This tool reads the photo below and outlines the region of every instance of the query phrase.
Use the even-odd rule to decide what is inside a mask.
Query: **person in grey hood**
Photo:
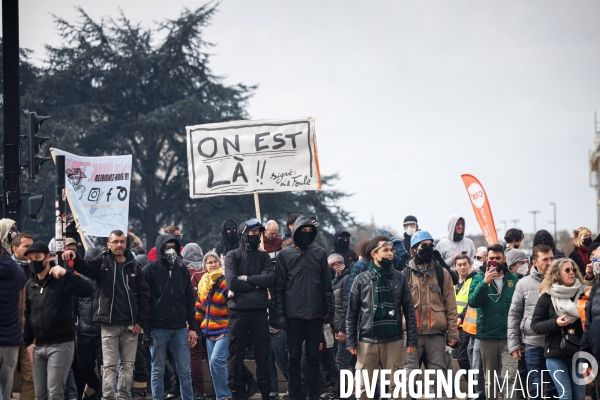
[[[531,325],[532,316],[540,296],[539,287],[544,278],[544,274],[554,260],[552,248],[543,244],[533,247],[532,260],[533,266],[530,271],[530,275],[520,279],[516,285],[508,315],[508,350],[515,359],[520,360],[524,357],[529,373],[528,381],[530,385],[529,393],[531,399],[541,398],[540,388],[543,382],[550,383],[547,390],[551,392],[556,390],[551,379],[547,376],[542,381],[542,371],[547,370],[544,355],[545,335],[533,332]],[[512,250],[509,254],[515,253],[520,250]]]
[[[326,251],[322,248],[312,244],[317,234],[317,227],[305,215],[299,215],[294,224],[292,234],[294,245],[283,249],[276,258],[275,305],[279,328],[288,330],[287,337],[289,353],[288,374],[289,393],[291,400],[301,400],[301,367],[302,345],[304,341],[307,364],[307,376],[309,384],[309,400],[318,400],[320,395],[319,376],[319,360],[318,356],[324,322],[330,324],[334,324],[334,301],[330,274]]]
[[[228,307],[230,311],[229,316],[229,356],[228,369],[229,381],[228,386],[231,391],[233,400],[239,400],[241,396],[242,384],[242,369],[244,349],[246,342],[246,335],[250,330],[254,347],[258,385],[263,400],[268,400],[271,388],[271,376],[269,364],[270,347],[269,342],[269,327],[267,310],[269,306],[268,289],[272,288],[275,280],[275,274],[269,254],[259,249],[261,235],[265,232],[263,225],[254,217],[240,224],[240,245],[238,249],[229,251],[225,260],[225,274],[227,287],[229,291]]]
[[[0,220],[0,242],[5,253],[10,256],[12,255],[11,243],[13,238],[18,234],[15,220],[4,218]]]
[[[463,252],[466,251],[466,253],[471,259],[475,259],[476,251],[473,241],[470,239],[465,237],[465,219],[457,214],[453,214],[448,219],[448,230],[447,237],[441,240],[436,246],[436,250],[438,250],[447,265],[451,267],[454,266],[455,259]]]
[[[152,378],[152,393],[154,399],[164,399],[164,373],[167,354],[167,346],[171,349],[177,368],[180,384],[181,400],[193,400],[193,394],[190,361],[190,348],[196,346],[197,342],[195,311],[196,292],[193,291],[188,270],[183,264],[180,255],[180,243],[173,235],[165,234],[157,237],[155,244],[157,260],[144,267],[143,273],[151,292],[150,302],[151,306],[145,335],[151,334]]]

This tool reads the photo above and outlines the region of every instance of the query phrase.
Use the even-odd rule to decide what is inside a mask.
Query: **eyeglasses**
[[[213,261],[208,261],[204,264],[206,265],[210,265],[219,264],[219,262],[215,260]]]
[[[120,241],[115,241],[109,242],[109,243],[117,245],[123,245],[127,242],[124,240],[118,240]]]
[[[568,267],[564,269],[564,272],[568,274],[572,272],[574,273],[575,272],[574,268]]]
[[[381,248],[387,246],[392,246],[393,248],[393,243],[391,242],[382,242],[381,244],[372,250],[372,251],[376,251]]]
[[[475,259],[477,260],[484,261],[485,259],[485,257],[483,256],[476,256]]]
[[[340,261],[336,261],[338,262],[334,262],[329,265],[332,267],[336,265],[344,265],[344,262]]]

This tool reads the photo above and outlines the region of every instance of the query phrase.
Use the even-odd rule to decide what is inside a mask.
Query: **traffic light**
[[[37,136],[40,129],[42,122],[51,118],[48,116],[38,116],[36,112],[30,112],[28,121],[29,157],[29,161],[28,165],[29,171],[29,179],[36,179],[39,173],[42,164],[52,158],[48,157],[42,157],[38,156],[40,149],[40,145],[45,141],[50,139],[50,137]]]

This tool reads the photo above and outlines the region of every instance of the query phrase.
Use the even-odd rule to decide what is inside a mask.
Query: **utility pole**
[[[4,217],[16,221],[18,229],[22,229],[21,212],[21,201],[20,179],[21,171],[20,148],[21,144],[20,131],[20,97],[19,50],[19,17],[18,0],[2,0],[3,74],[4,91],[3,95],[4,117],[4,141],[3,145],[4,153],[3,186],[3,205]]]
[[[556,203],[554,202],[552,202],[549,204],[553,206],[553,213],[554,217],[553,221],[549,221],[554,225],[554,238],[557,242],[558,238],[557,235],[557,231],[556,212]]]
[[[531,211],[528,213],[533,214],[533,228],[534,235],[537,231],[536,224],[536,215],[540,213],[540,211]]]
[[[509,221],[513,222],[514,226],[512,227],[517,228],[517,223],[521,221],[517,219],[513,219]]]
[[[506,234],[507,228],[507,221],[503,220],[501,221],[500,222],[504,224],[504,231]]]

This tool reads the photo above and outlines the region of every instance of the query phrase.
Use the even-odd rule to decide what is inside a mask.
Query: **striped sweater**
[[[196,319],[200,324],[201,332],[206,335],[209,336],[219,335],[228,332],[228,321],[229,311],[227,305],[227,286],[224,278],[223,279],[211,298],[205,297],[196,301],[195,310],[196,308]],[[206,274],[203,278],[207,278]]]

